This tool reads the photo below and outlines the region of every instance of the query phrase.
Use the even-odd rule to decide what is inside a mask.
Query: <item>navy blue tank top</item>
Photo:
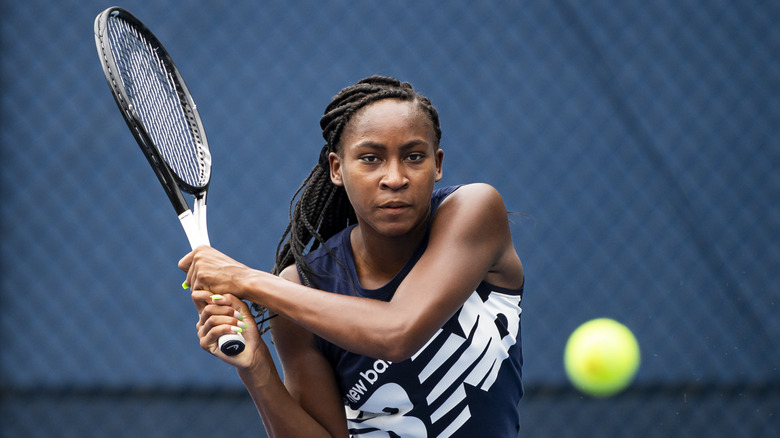
[[[344,402],[351,437],[516,437],[519,430],[519,415],[517,406],[523,394],[522,381],[522,356],[520,323],[522,290],[505,289],[483,282],[444,326],[410,359],[396,363],[352,353],[318,337],[318,347],[333,367]],[[335,293],[389,301],[397,288],[419,259],[427,246],[427,234],[408,262],[390,282],[378,289],[368,290],[361,287],[356,271],[350,241],[352,226],[328,239],[327,245],[332,254],[321,247],[307,255],[307,261],[317,275],[315,279],[318,288]],[[431,218],[443,200],[458,187],[446,187],[433,191]]]

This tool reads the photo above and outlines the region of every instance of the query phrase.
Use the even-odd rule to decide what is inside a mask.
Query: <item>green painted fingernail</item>
[[[185,280],[182,284],[182,288],[186,290],[187,289],[189,289],[189,286]]]
[[[224,297],[220,295],[216,294],[215,295],[211,295],[210,297],[212,300],[213,301],[221,300],[225,298]]]

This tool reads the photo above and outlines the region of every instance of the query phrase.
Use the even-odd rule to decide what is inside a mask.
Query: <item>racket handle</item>
[[[234,356],[242,352],[245,348],[245,342],[244,337],[239,333],[231,334],[223,335],[219,338],[218,342],[219,348],[225,355],[230,356]]]
[[[179,215],[179,219],[189,241],[191,248],[194,249],[201,245],[210,245],[206,225],[206,211],[205,196],[195,199],[194,212],[187,210]],[[245,339],[240,333],[221,335],[218,341],[219,350],[228,356],[235,356],[242,352],[245,348]]]

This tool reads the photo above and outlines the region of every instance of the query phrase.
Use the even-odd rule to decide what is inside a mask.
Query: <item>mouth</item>
[[[410,207],[410,204],[400,201],[391,201],[380,204],[379,207],[380,209],[388,211],[400,211]]]

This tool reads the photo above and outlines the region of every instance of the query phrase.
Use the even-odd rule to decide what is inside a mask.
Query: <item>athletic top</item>
[[[482,282],[464,304],[411,359],[396,363],[352,353],[318,337],[316,345],[333,366],[344,401],[350,437],[517,437],[519,430],[518,403],[523,394],[522,379],[522,356],[520,323],[522,290],[509,290]],[[429,232],[401,271],[385,286],[372,290],[362,289],[357,276],[350,240],[352,226],[333,236],[327,243],[333,257],[322,247],[305,256],[315,274],[318,288],[335,293],[389,301],[397,288],[427,247]],[[443,200],[458,187],[446,187],[433,191],[431,217]]]

